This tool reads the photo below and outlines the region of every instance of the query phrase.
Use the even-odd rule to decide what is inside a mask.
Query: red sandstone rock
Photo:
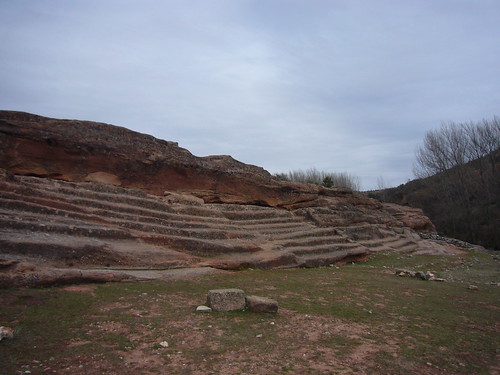
[[[255,204],[273,206],[287,206],[316,199],[321,189],[314,186],[284,183],[275,180],[263,168],[242,163],[226,155],[218,156],[196,157],[176,143],[162,140],[121,127],[95,122],[71,120],[58,120],[21,112],[0,111],[0,166],[16,174],[46,177],[75,182],[91,181],[142,189],[151,194],[162,195],[165,190],[181,192],[186,191],[211,203]]]
[[[434,231],[432,223],[420,210],[394,205],[383,204],[364,195],[347,189],[328,189],[319,186],[276,181],[262,168],[241,163],[228,156],[197,157],[173,143],[111,125],[73,120],[56,120],[20,112],[0,111],[0,252],[5,260],[0,260],[0,287],[64,284],[88,281],[99,282],[141,278],[141,270],[205,267],[225,269],[296,267],[315,267],[364,260],[374,251],[450,251],[430,240],[422,240],[415,231]],[[120,272],[122,268],[141,269],[133,274]]]
[[[278,313],[278,302],[274,300],[264,297],[257,296],[251,295],[253,296],[246,296],[246,307],[249,311],[253,312],[262,313]]]

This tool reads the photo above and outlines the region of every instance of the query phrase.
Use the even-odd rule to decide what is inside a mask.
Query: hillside
[[[449,244],[421,238],[419,232],[434,233],[433,223],[418,210],[393,204],[382,204],[361,194],[345,189],[330,189],[309,185],[274,181],[265,169],[239,162],[227,156],[196,157],[176,144],[114,126],[99,123],[67,120],[56,120],[19,112],[0,111],[0,221],[0,285],[45,285],[77,282],[134,279],[169,278],[176,272],[212,272],[216,269],[314,267],[366,259],[374,252],[385,250],[419,253],[454,253],[457,249]]]
[[[371,192],[367,195],[383,202],[398,204],[422,209],[425,215],[431,219],[437,230],[445,235],[481,245],[488,248],[500,250],[500,199],[500,149],[486,157],[469,163],[461,167],[425,178],[414,180],[400,186],[379,191]]]

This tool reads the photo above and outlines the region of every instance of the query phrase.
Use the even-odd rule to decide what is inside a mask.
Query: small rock
[[[427,280],[427,277],[425,273],[421,271],[419,271],[415,273],[415,277],[420,279],[423,280]]]
[[[415,277],[416,275],[417,274],[413,271],[406,270],[402,269],[397,269],[395,272],[396,275],[402,277]]]
[[[167,341],[163,341],[159,343],[159,345],[165,348],[169,347],[169,345]]]
[[[468,288],[470,290],[477,290],[479,289],[478,286],[474,285],[469,285]]]
[[[212,312],[212,308],[209,307],[204,305],[201,305],[196,308],[196,312],[198,312],[207,313]]]
[[[246,296],[246,307],[249,311],[261,313],[278,313],[278,305],[277,301],[268,298],[256,296]]]
[[[13,329],[8,327],[0,326],[0,341],[5,338],[6,339],[13,339],[14,335],[14,331]]]
[[[262,334],[258,334],[257,336],[256,334],[256,338],[261,338],[264,336]]]

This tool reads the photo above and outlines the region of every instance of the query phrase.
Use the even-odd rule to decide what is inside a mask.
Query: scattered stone
[[[207,300],[206,305],[216,311],[226,312],[227,311],[243,310],[245,307],[245,295],[242,289],[218,289],[216,290],[210,290],[207,295]]]
[[[256,334],[256,338],[261,338],[264,336],[262,334],[258,334],[257,336]]]
[[[201,305],[196,308],[197,313],[198,312],[207,313],[212,312],[212,308],[209,307],[204,305]]]
[[[14,331],[13,329],[8,327],[0,326],[0,341],[5,338],[6,339],[13,339],[14,337]]]
[[[421,271],[414,271],[398,269],[395,272],[396,275],[402,277],[411,277],[418,278],[422,280],[437,281],[443,282],[446,279],[437,278],[434,273],[433,273],[429,271],[425,272],[425,273]]]
[[[419,271],[415,273],[415,277],[420,279],[423,280],[427,280],[426,274],[424,273],[425,272]]]
[[[474,245],[457,239],[441,236],[435,233],[419,233],[419,236],[423,239],[427,239],[435,241],[442,242],[456,246],[461,248],[470,249],[477,248],[481,248],[481,246]]]
[[[159,345],[165,348],[169,347],[169,345],[167,341],[163,341],[159,343]]]
[[[268,298],[256,296],[246,296],[246,307],[249,311],[261,313],[278,313],[278,305],[277,301]]]
[[[415,272],[407,270],[402,269],[398,269],[394,272],[399,276],[408,276],[413,277],[415,274]]]
[[[395,274],[401,277],[415,277],[415,274],[417,274],[413,271],[398,269],[395,272]]]
[[[470,290],[477,290],[479,289],[478,286],[474,285],[469,285],[468,288]]]

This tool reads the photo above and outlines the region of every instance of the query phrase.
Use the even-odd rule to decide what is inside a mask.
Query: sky
[[[359,177],[364,190],[398,185],[414,178],[412,171],[416,149],[427,131],[438,128],[443,121],[466,122],[492,118],[500,113],[500,0],[34,0],[0,0],[0,109],[24,111],[50,117],[105,122],[176,142],[197,156],[224,154],[246,163],[261,166],[273,173],[312,168],[329,172],[346,172]]]

